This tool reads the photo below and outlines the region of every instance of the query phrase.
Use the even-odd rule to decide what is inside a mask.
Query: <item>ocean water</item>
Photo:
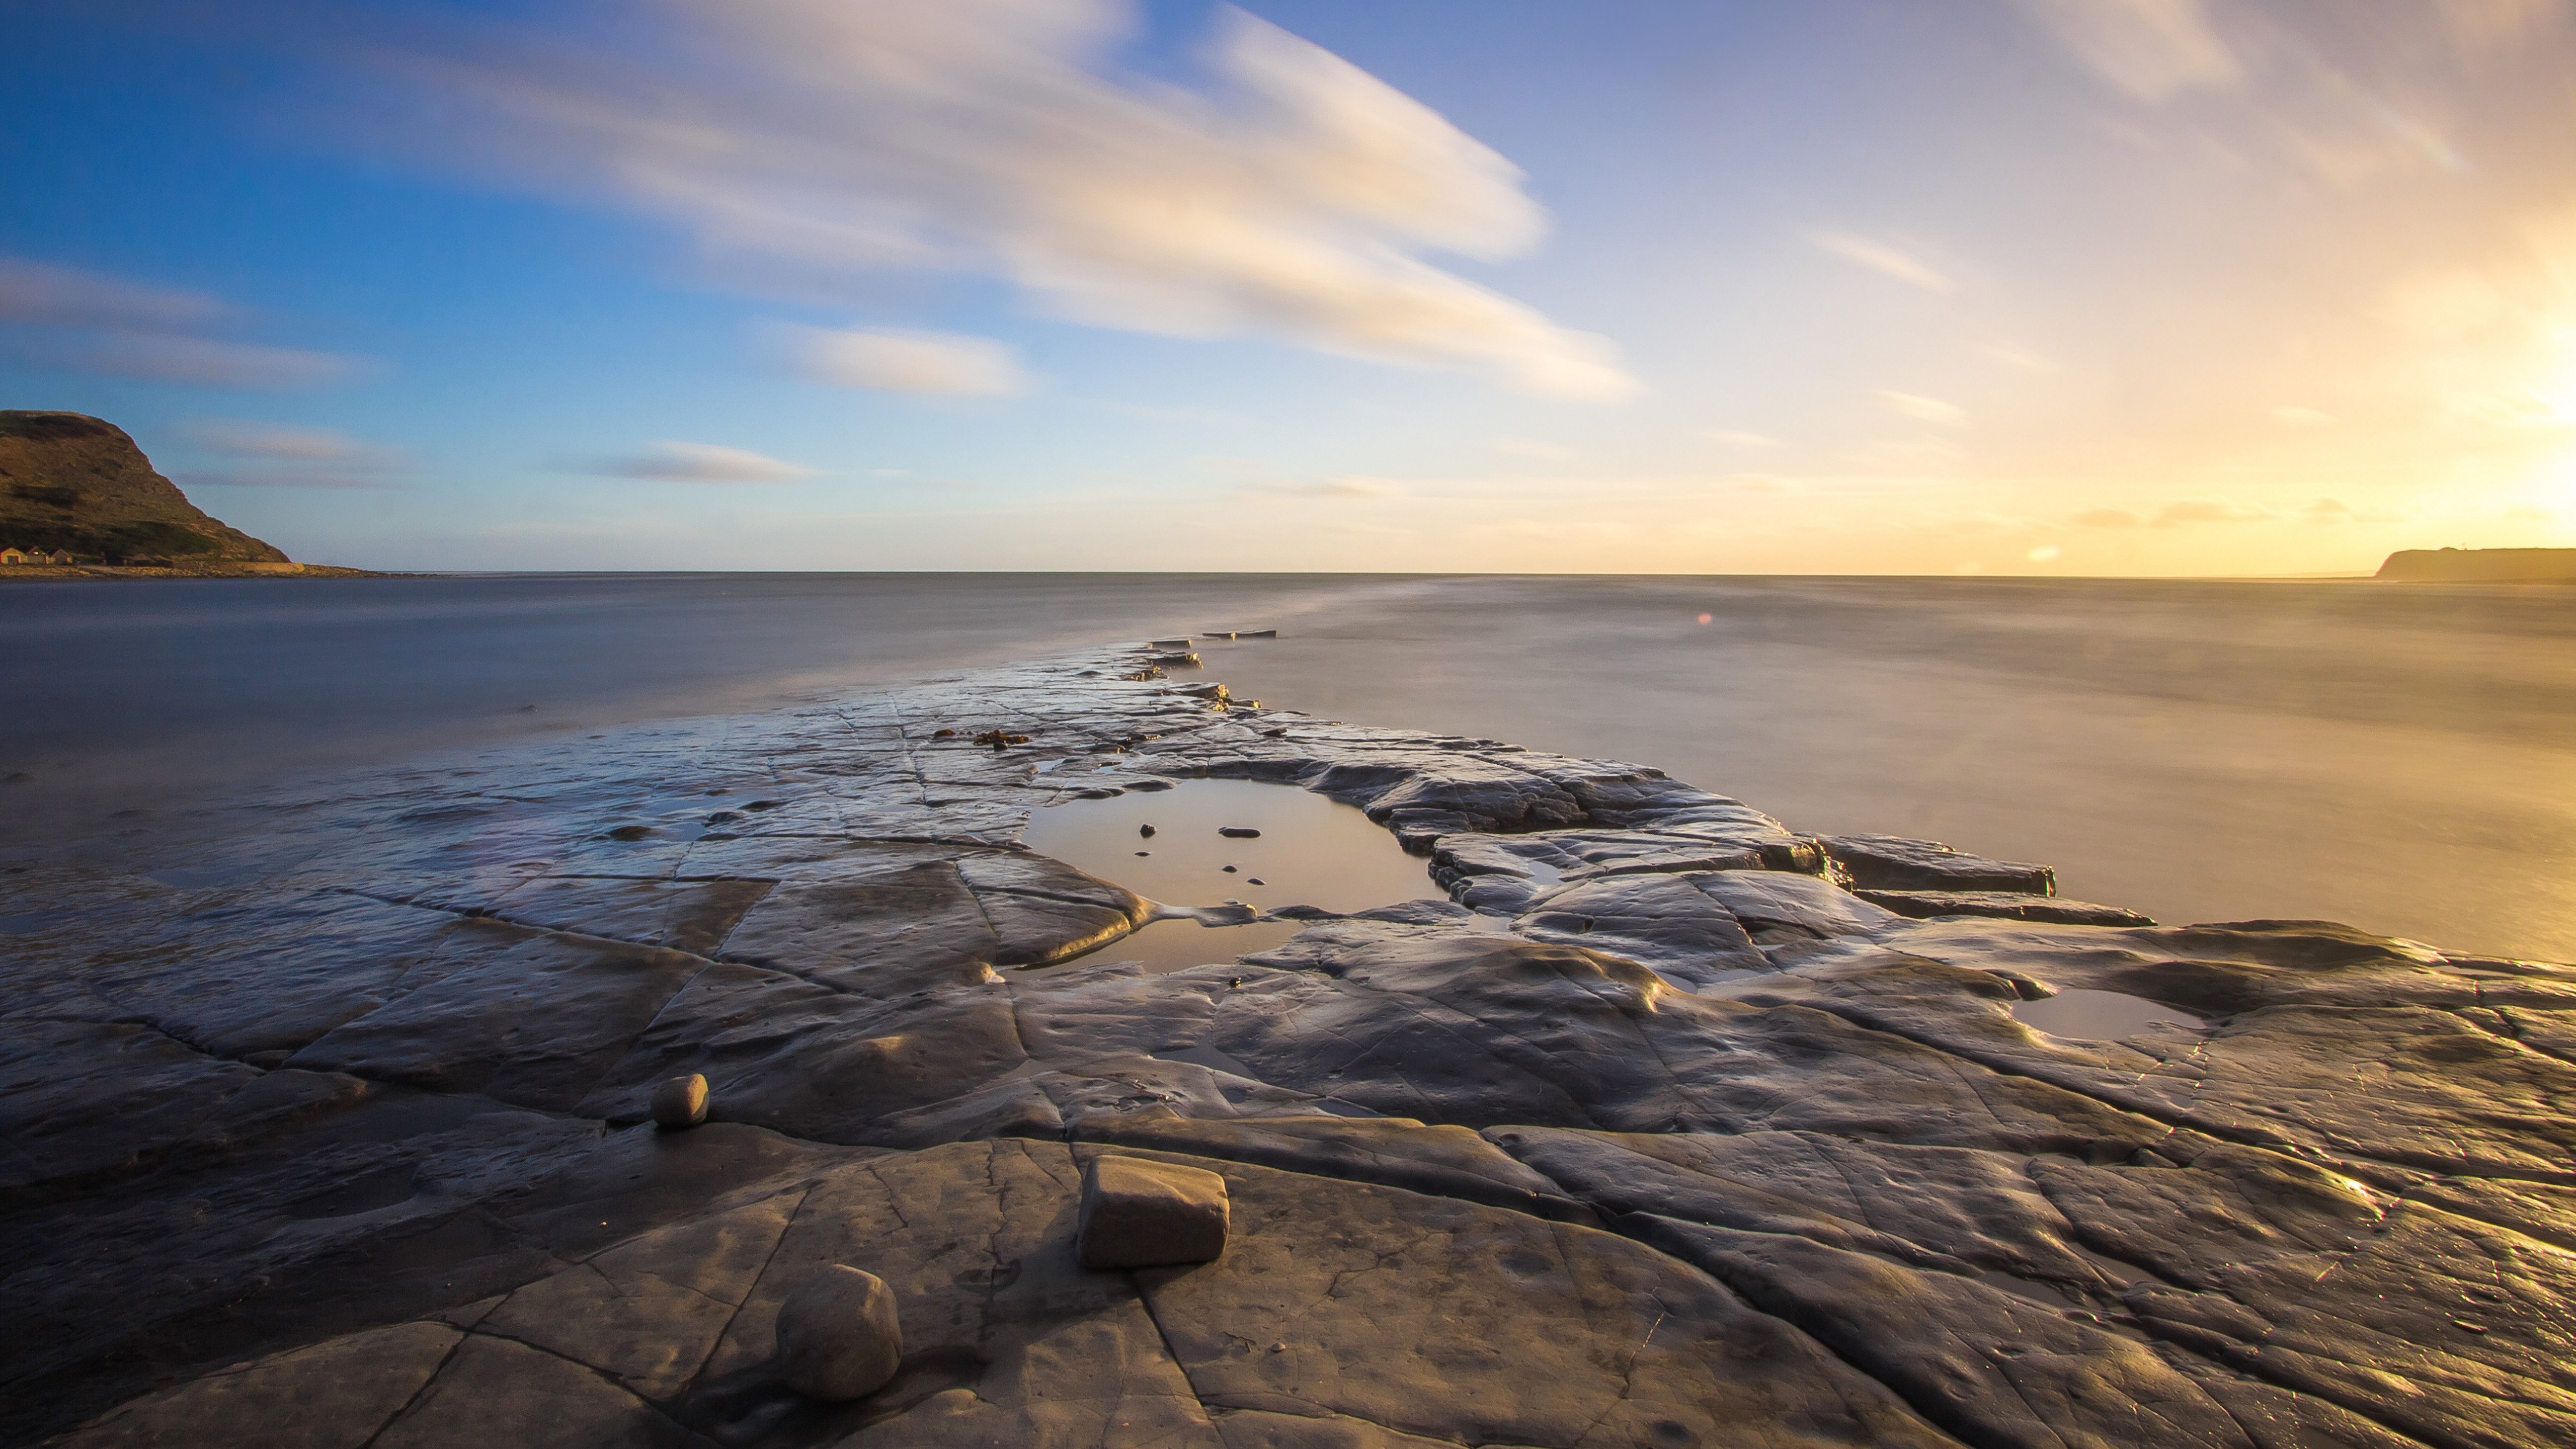
[[[1750,802],[1803,830],[1903,833],[2058,867],[2064,894],[2141,909],[2166,921],[2324,917],[2465,950],[2576,960],[2576,588],[2308,582],[1092,575],[523,575],[401,579],[9,584],[0,600],[0,840],[22,856],[76,834],[148,831],[153,817],[266,781],[639,719],[772,708],[815,693],[1124,640],[1277,627],[1277,640],[1202,643],[1207,673],[1245,696],[1354,722],[1454,731],[1649,765]]]

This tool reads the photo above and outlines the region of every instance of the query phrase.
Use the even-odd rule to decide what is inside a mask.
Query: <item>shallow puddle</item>
[[[1076,958],[1084,965],[1132,961],[1143,965],[1149,974],[1160,974],[1212,963],[1229,963],[1241,955],[1270,950],[1314,923],[1306,921],[1262,921],[1208,927],[1189,917],[1154,921],[1128,935]]]
[[[1345,913],[1443,894],[1430,879],[1427,860],[1406,854],[1392,833],[1370,822],[1360,810],[1294,786],[1235,780],[1183,780],[1168,790],[1124,793],[1109,799],[1071,801],[1037,810],[1025,837],[1027,847],[1157,902],[1177,906],[1211,906],[1233,901],[1267,910],[1296,904]],[[1108,949],[1114,952],[1172,925],[1208,936],[1253,930],[1250,926],[1203,928],[1187,921],[1153,925]],[[1259,944],[1219,948],[1212,961],[1277,944],[1267,939]],[[1224,829],[1258,830],[1258,837],[1228,838]]]
[[[2086,989],[2069,989],[2047,999],[2017,1002],[2010,1010],[2023,1024],[2054,1036],[2079,1040],[2119,1040],[2148,1033],[2152,1029],[2204,1030],[2204,1019],[2160,1002],[2128,994]]]

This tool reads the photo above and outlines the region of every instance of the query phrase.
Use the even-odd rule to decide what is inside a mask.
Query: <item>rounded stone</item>
[[[859,1398],[878,1390],[894,1377],[902,1356],[901,1336],[894,1294],[879,1277],[846,1265],[832,1265],[812,1274],[791,1293],[779,1310],[775,1330],[782,1377],[792,1390],[818,1400],[841,1401]]]
[[[704,1075],[692,1073],[666,1079],[657,1085],[652,1094],[651,1109],[654,1120],[665,1128],[691,1128],[705,1122],[709,1107],[709,1087]]]

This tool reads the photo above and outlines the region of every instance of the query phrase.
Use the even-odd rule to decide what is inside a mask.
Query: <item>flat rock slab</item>
[[[1127,651],[994,671],[760,715],[649,725],[324,781],[9,867],[0,907],[18,925],[0,962],[0,1286],[0,1439],[75,1443],[939,1445],[1950,1445],[2507,1446],[2576,1442],[2576,973],[2285,920],[2172,927],[2053,895],[2053,871],[1894,837],[1804,836],[1744,804],[1632,764],[1539,754],[1488,739],[1337,724],[1172,687]],[[1161,908],[1019,845],[1030,811],[1086,790],[1148,789],[1195,776],[1271,782],[1343,800],[1426,854],[1448,899],[1272,912],[1298,934],[1238,962],[1148,974],[1115,949]],[[774,1329],[788,1294],[834,1264],[882,1278],[904,1340],[892,1380],[846,1404],[791,1391]],[[1208,1261],[1088,1271],[1079,1256],[1086,1171],[1222,1184],[1224,1252]],[[697,1076],[709,1085],[705,1126],[657,1130],[656,1085]]]

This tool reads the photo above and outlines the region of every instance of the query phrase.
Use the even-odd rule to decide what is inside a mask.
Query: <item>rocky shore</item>
[[[366,776],[0,864],[7,1319],[0,1329],[0,1439],[73,1445],[1193,1445],[1302,1449],[1456,1445],[2513,1446],[2576,1442],[2576,972],[2288,920],[2174,927],[2056,895],[2053,872],[1897,838],[1812,836],[1651,769],[1241,706],[1118,651],[746,717],[645,727]],[[1429,860],[1446,895],[1353,913],[1284,909],[1306,929],[1275,949],[1160,975],[1119,959],[1118,940],[1168,909],[1018,846],[1033,811],[1198,777],[1275,781],[1357,806]],[[1229,1215],[1216,1261],[1092,1270],[1077,1253],[1087,1174],[1106,1155],[1214,1173]],[[891,1289],[902,1340],[892,1381],[846,1403],[790,1389],[777,1336],[783,1302],[843,1264]],[[707,1079],[704,1126],[657,1126],[655,1091],[687,1073]]]

